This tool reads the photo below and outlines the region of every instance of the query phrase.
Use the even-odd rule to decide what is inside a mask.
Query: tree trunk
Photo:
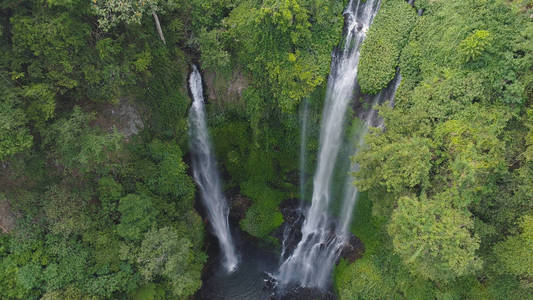
[[[160,38],[166,46],[166,41],[163,34],[160,23],[157,13],[154,11],[153,10],[152,14],[154,18],[156,24],[156,28],[160,37]]]

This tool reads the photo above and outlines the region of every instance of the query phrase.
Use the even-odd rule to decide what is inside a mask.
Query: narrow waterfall
[[[379,117],[377,110],[374,109],[376,105],[381,104],[388,99],[390,106],[394,105],[394,96],[401,82],[401,75],[398,73],[388,87],[378,93],[372,100],[372,107],[362,117],[364,124],[361,125],[361,130],[351,145],[355,150],[352,156],[355,155],[364,144],[364,136],[367,134],[370,127],[384,128],[384,124],[383,119]],[[357,187],[353,184],[354,178],[348,175],[345,180],[343,195],[343,204],[341,212],[340,225],[342,226],[337,227],[337,235],[348,238],[354,208],[356,203],[358,192]],[[358,164],[352,164],[351,166],[350,173],[356,172],[358,169]]]
[[[339,227],[330,217],[328,212],[332,196],[331,191],[331,186],[335,165],[340,148],[343,142],[342,136],[346,111],[353,96],[353,92],[356,86],[360,47],[379,7],[380,0],[351,0],[344,12],[346,28],[346,36],[343,46],[334,52],[323,112],[320,136],[320,144],[317,168],[313,180],[312,204],[305,216],[305,220],[302,229],[302,237],[295,250],[281,265],[276,278],[281,285],[296,284],[305,287],[313,287],[324,288],[327,284],[334,264],[347,240],[348,225],[343,224]],[[342,200],[354,202],[358,191],[354,189],[346,191]],[[341,223],[352,218],[351,216],[342,217]],[[344,202],[343,206],[349,205]]]
[[[238,264],[238,258],[234,246],[229,226],[228,220],[229,208],[222,192],[221,181],[217,170],[215,157],[210,143],[210,139],[206,123],[201,74],[194,65],[189,80],[190,88],[193,98],[193,103],[189,113],[190,139],[190,147],[192,155],[192,162],[194,178],[199,188],[202,201],[207,210],[207,215],[215,235],[218,239],[224,257],[222,262],[229,273],[235,270]]]
[[[308,109],[309,101],[305,98],[302,113],[301,129],[300,150],[300,167],[299,165],[300,173],[299,181],[300,187],[300,198],[304,200],[305,194],[306,172],[305,162],[306,164],[306,156],[307,150],[306,152],[307,142],[307,132],[309,108]]]
[[[300,172],[299,177],[300,197],[300,201],[298,209],[299,211],[303,210],[304,205],[305,193],[306,176],[307,134],[308,129],[309,107],[309,100],[305,99],[302,106],[300,110],[300,119],[301,117],[300,126],[301,129],[300,136],[299,170]],[[301,220],[303,214],[297,213],[298,217],[294,222],[294,224],[289,224],[285,225],[282,236],[282,243],[281,248],[280,263],[282,263],[285,258],[285,254],[287,253],[287,244],[288,240],[294,232],[293,226]]]

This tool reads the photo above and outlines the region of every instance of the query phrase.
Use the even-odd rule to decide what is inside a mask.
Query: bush
[[[141,239],[143,235],[156,221],[157,212],[153,206],[150,198],[146,196],[142,196],[134,194],[130,194],[120,199],[119,210],[121,214],[120,222],[117,226],[117,231],[119,235],[128,240],[137,240]]]
[[[394,77],[400,54],[403,47],[407,41],[408,36],[416,21],[416,12],[404,0],[390,0],[385,2],[376,17],[361,48],[358,76],[358,81],[363,92],[367,94],[376,94],[388,84]]]
[[[484,51],[486,51],[492,40],[490,32],[485,30],[476,30],[476,31],[463,40],[459,45],[460,54],[465,62],[469,62],[475,60],[482,55]]]
[[[283,193],[268,187],[264,183],[248,181],[241,184],[241,192],[252,199],[253,203],[247,212],[245,218],[240,223],[241,228],[253,236],[260,238],[266,238],[269,233],[280,226],[283,222],[283,217],[279,210],[278,206],[283,198]]]

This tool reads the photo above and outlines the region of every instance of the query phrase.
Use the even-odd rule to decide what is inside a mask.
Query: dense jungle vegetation
[[[195,205],[198,192],[191,177],[187,144],[189,96],[186,81],[192,62],[202,69],[208,101],[209,128],[229,199],[237,195],[250,200],[238,226],[262,247],[280,247],[274,234],[284,220],[278,206],[285,200],[298,197],[300,105],[309,102],[310,114],[305,173],[310,177],[316,162],[320,117],[333,49],[342,41],[343,9],[348,1],[315,0],[0,0],[0,293],[0,299],[191,299],[202,284],[202,273],[206,260],[206,225]],[[358,78],[363,92],[374,95],[389,84],[399,69],[402,79],[393,108],[386,103],[378,108],[386,130],[374,129],[367,135],[365,147],[352,159],[360,165],[354,181],[361,191],[351,231],[365,243],[365,255],[354,262],[341,261],[334,271],[334,288],[340,299],[533,299],[533,40],[533,0],[416,0],[414,8],[402,0],[384,0],[362,47]]]

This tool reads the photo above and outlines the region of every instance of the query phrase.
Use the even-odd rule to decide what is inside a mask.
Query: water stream
[[[309,103],[308,99],[305,99],[304,102],[301,115],[301,128],[300,149],[300,153],[299,157],[300,161],[300,167],[299,165],[300,173],[299,181],[300,189],[300,199],[305,199],[306,170],[306,158],[307,138],[309,107]]]
[[[318,163],[313,180],[313,189],[311,206],[305,214],[305,220],[301,229],[302,237],[295,249],[281,265],[278,274],[274,276],[282,286],[293,284],[304,287],[324,288],[328,285],[333,265],[338,258],[343,247],[348,241],[347,237],[351,215],[357,192],[355,188],[344,192],[342,199],[345,213],[341,217],[338,223],[330,216],[329,209],[331,202],[335,200],[331,193],[335,167],[339,151],[342,146],[346,112],[353,97],[356,86],[360,47],[377,12],[380,4],[380,0],[351,0],[344,12],[346,25],[346,35],[343,47],[334,51],[322,117]]]
[[[236,270],[238,260],[228,221],[229,208],[221,190],[221,184],[209,139],[206,122],[201,77],[195,66],[190,78],[190,88],[194,99],[190,114],[192,162],[195,180],[199,187],[202,200],[215,235],[220,245],[222,264],[226,270],[213,269],[199,295],[201,299],[255,299],[284,297],[293,292],[323,290],[326,298],[333,295],[326,290],[331,286],[331,274],[335,263],[350,240],[350,227],[358,193],[350,173],[357,170],[358,166],[349,162],[346,156],[356,153],[364,144],[363,138],[371,126],[385,128],[374,107],[388,100],[392,100],[401,80],[399,73],[388,87],[375,96],[368,97],[358,93],[357,76],[360,47],[380,5],[380,0],[351,0],[344,12],[345,20],[345,39],[343,44],[333,52],[332,61],[320,129],[320,141],[310,206],[306,207],[301,203],[292,224],[297,226],[286,226],[282,234],[282,251],[277,272],[272,254],[244,242],[243,258],[246,262],[235,272],[226,272]],[[305,198],[305,173],[308,106],[307,100],[303,105],[301,114],[300,161],[300,198]],[[361,110],[357,117],[362,121],[359,133],[347,139],[345,119],[351,102],[360,98],[370,104],[369,108]],[[264,282],[272,283],[266,273],[272,274],[278,289],[272,293]],[[340,182],[340,192],[333,192],[335,181]],[[293,286],[287,293],[277,293],[288,286]],[[337,176],[342,169],[341,181]],[[355,148],[355,153],[346,151]],[[346,168],[336,169],[343,164]]]
[[[202,83],[201,76],[195,65],[190,76],[189,81],[190,88],[193,98],[193,103],[189,113],[190,139],[189,138],[192,157],[193,176],[199,188],[202,202],[206,208],[207,214],[213,233],[217,238],[224,257],[223,262],[226,271],[231,272],[237,268],[238,260],[228,221],[229,209],[227,202],[222,192],[221,180],[216,166],[216,162],[212,148],[206,122]]]

